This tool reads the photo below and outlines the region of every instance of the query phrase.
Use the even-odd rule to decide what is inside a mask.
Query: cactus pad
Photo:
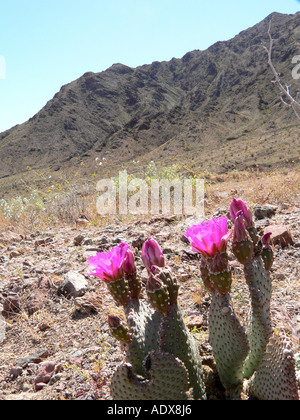
[[[295,359],[292,351],[290,342],[282,338],[279,334],[274,333],[267,346],[265,355],[258,369],[249,382],[249,393],[261,400],[299,400],[295,370]]]
[[[189,384],[187,371],[182,361],[170,354],[153,351],[149,355],[145,360],[145,366],[151,379],[142,378],[135,375],[131,365],[124,363],[119,366],[113,376],[111,384],[111,395],[113,399],[124,400],[186,400],[188,397]]]
[[[201,357],[197,346],[194,339],[185,325],[180,309],[176,302],[170,306],[168,313],[164,317],[161,324],[159,339],[159,347],[162,352],[166,352],[172,354],[183,362],[188,372],[191,386],[193,389],[193,395],[194,399],[206,399],[205,387],[202,368]]]
[[[131,341],[128,345],[127,358],[135,373],[141,375],[145,375],[145,371],[143,365],[143,361],[149,352],[158,348],[158,336],[162,315],[159,311],[154,311],[146,301],[139,299],[132,299],[124,308],[126,318],[131,338]]]
[[[248,333],[250,347],[250,351],[244,367],[244,375],[246,378],[250,378],[258,367],[264,355],[267,344],[272,334],[272,330],[270,316],[270,311],[271,293],[272,289],[271,284],[270,273],[265,269],[264,264],[260,256],[255,256],[251,261],[244,266],[244,272],[251,298],[252,315]]]
[[[223,295],[215,291],[212,298],[209,314],[209,336],[217,366],[220,379],[223,385],[227,389],[233,387],[242,383],[243,377],[243,365],[249,351],[249,346],[247,336],[234,311],[231,303],[230,294]]]

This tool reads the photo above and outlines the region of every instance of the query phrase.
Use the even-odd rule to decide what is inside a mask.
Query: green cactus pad
[[[164,317],[162,321],[159,336],[159,347],[162,352],[170,353],[182,361],[188,371],[190,383],[193,390],[193,395],[194,399],[206,399],[205,386],[203,378],[203,374],[200,353],[194,339],[188,330],[183,320],[182,314],[178,305],[175,303],[170,306],[167,314]]]
[[[140,297],[142,288],[142,283],[141,278],[136,274],[138,273],[135,273],[131,274],[125,274],[125,279],[128,285],[130,293],[130,298],[136,298],[138,299]]]
[[[171,269],[164,268],[163,269],[159,269],[159,273],[156,274],[158,278],[162,281],[167,288],[168,293],[169,297],[169,303],[171,304],[177,301],[179,286],[176,279],[172,274],[170,270]]]
[[[251,322],[247,331],[249,340],[250,350],[249,355],[245,363],[244,370],[244,374],[245,378],[250,378],[257,369],[264,355],[267,344],[272,334],[272,330],[270,316],[270,305],[272,288],[271,283],[270,273],[264,268],[264,264],[260,256],[255,256],[251,261],[244,266],[244,272],[251,298],[251,308],[252,306]]]
[[[232,246],[232,250],[234,254],[237,259],[241,264],[245,264],[249,262],[251,260],[254,250],[253,243],[250,239],[248,240],[238,242],[234,242]]]
[[[143,365],[143,361],[149,352],[158,348],[158,337],[160,325],[162,319],[162,315],[159,311],[154,311],[146,301],[139,299],[132,299],[124,308],[125,315],[127,320],[131,341],[128,345],[127,350],[127,358],[135,373],[139,375],[145,375],[145,370]]]
[[[282,337],[278,333],[274,333],[267,346],[265,355],[258,369],[249,382],[249,390],[250,394],[261,400],[299,400],[299,396],[297,386],[295,364],[295,359],[291,347],[291,343]]]
[[[169,295],[168,290],[166,285],[162,283],[159,279],[153,277],[148,280],[147,287],[147,294],[152,307],[163,313],[167,312],[169,305]]]
[[[243,379],[243,365],[249,351],[249,346],[247,336],[244,329],[240,323],[233,309],[229,294],[221,294],[215,290],[212,297],[209,314],[209,337],[216,363],[220,379],[226,390],[242,383]]]
[[[111,384],[111,395],[113,399],[120,400],[186,400],[188,397],[189,383],[187,371],[182,361],[170,354],[153,351],[146,358],[145,363],[150,379],[146,379],[135,375],[131,365],[123,363],[117,369],[113,376]]]
[[[270,270],[272,266],[274,261],[274,257],[273,252],[271,248],[263,248],[261,252],[261,257],[264,263],[264,266],[266,270],[270,271]]]
[[[107,283],[108,290],[109,290],[115,301],[118,305],[125,305],[129,302],[130,298],[130,293],[127,282],[124,277],[120,279],[111,281]]]
[[[124,342],[122,343],[126,344],[130,343],[131,339],[131,337],[129,333],[128,327],[122,324],[122,323],[118,323],[120,324],[115,326],[110,326],[110,330],[112,335],[119,341]]]

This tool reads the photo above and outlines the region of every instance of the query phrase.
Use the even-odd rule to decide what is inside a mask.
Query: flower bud
[[[248,230],[248,228],[254,226],[254,224],[251,211],[247,208],[247,206],[243,200],[239,200],[234,198],[231,203],[230,206],[230,215],[233,222],[235,222],[235,220],[239,213],[241,212],[245,220],[245,226]]]
[[[124,263],[123,267],[125,275],[126,274],[133,274],[137,272],[136,265],[134,255],[131,249],[132,248],[128,248],[125,255]]]
[[[148,272],[152,272],[151,267],[153,266],[164,267],[165,263],[164,256],[160,247],[158,243],[153,238],[149,237],[144,243],[142,247],[142,250],[141,257],[145,266]]]
[[[254,248],[253,243],[247,230],[245,226],[245,219],[242,212],[240,210],[236,215],[234,223],[233,240],[232,247],[232,251],[238,260],[241,264],[245,264],[249,262],[253,255]]]

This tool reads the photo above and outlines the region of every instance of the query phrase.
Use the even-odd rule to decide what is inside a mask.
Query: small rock
[[[43,307],[46,302],[48,301],[49,297],[49,291],[51,287],[51,282],[49,278],[45,276],[42,276],[38,281],[36,287],[35,287],[33,292],[29,298],[27,299],[26,306],[27,314],[32,315]]]
[[[46,348],[42,348],[33,354],[17,360],[15,364],[24,368],[30,364],[31,363],[40,363],[43,359],[44,358],[48,356],[48,351]]]
[[[60,373],[56,373],[58,374],[53,375],[50,380],[49,383],[49,385],[52,385],[59,381],[62,377],[62,374]]]
[[[38,328],[41,332],[45,331],[50,328],[50,325],[49,324],[45,322],[41,322],[38,326]]]
[[[265,205],[258,205],[254,207],[254,215],[256,219],[261,220],[259,219],[269,218],[276,214],[277,206],[271,205],[272,204],[267,204]]]
[[[109,243],[109,242],[106,236],[101,236],[97,238],[96,237],[95,243],[96,241],[97,245],[105,245]]]
[[[55,363],[50,361],[49,361],[42,363],[39,368],[37,374],[34,381],[34,387],[35,391],[37,391],[43,388],[50,380],[54,372],[55,368]]]
[[[274,278],[277,280],[285,280],[286,276],[285,274],[280,272],[276,272],[274,275]]]
[[[185,244],[190,244],[190,242],[186,236],[182,234],[180,238],[182,242],[187,243]]]
[[[75,298],[83,295],[86,291],[88,286],[88,282],[85,277],[81,274],[75,271],[70,271],[66,274],[65,279],[61,285],[59,286],[58,293],[61,294],[65,295],[67,297],[75,297]]]
[[[84,225],[85,224],[89,223],[89,220],[87,216],[86,215],[82,215],[77,219],[76,220],[76,224]]]
[[[85,236],[81,234],[80,234],[76,236],[73,241],[75,247],[76,246],[80,246],[84,240],[85,238]]]
[[[11,368],[9,372],[9,375],[12,380],[16,379],[16,378],[22,374],[23,370],[21,366],[15,366]]]
[[[99,296],[98,297],[96,293],[90,292],[81,297],[78,297],[74,299],[75,306],[77,311],[83,314],[97,313],[99,308],[101,304],[101,300]]]
[[[294,243],[292,236],[288,229],[285,225],[269,225],[268,227],[264,229],[264,234],[270,232],[272,233],[271,238],[271,242],[274,246],[275,245],[279,244],[282,248],[291,245],[295,244]]]
[[[186,324],[189,329],[198,328],[202,326],[203,324],[203,317],[201,314],[195,313],[197,314],[191,313],[187,318]]]
[[[45,238],[42,238],[35,241],[35,247],[48,244],[48,243],[53,242],[53,238],[49,237]]]
[[[47,384],[42,382],[35,384],[34,388],[36,392],[43,389],[46,385],[47,387]]]

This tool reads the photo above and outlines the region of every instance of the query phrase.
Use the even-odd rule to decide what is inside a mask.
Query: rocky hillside
[[[183,161],[205,169],[223,172],[234,167],[241,168],[257,166],[281,165],[300,156],[299,124],[291,111],[281,103],[277,89],[271,84],[272,76],[262,44],[268,46],[268,23],[272,17],[272,35],[276,42],[274,48],[274,63],[285,81],[291,84],[291,90],[295,91],[297,81],[292,79],[292,57],[297,54],[297,43],[300,37],[300,13],[289,15],[275,13],[255,26],[242,32],[229,41],[216,43],[204,51],[197,50],[189,52],[179,59],[131,68],[121,64],[115,64],[104,72],[98,73],[88,72],[78,79],[63,87],[45,107],[28,121],[0,134],[0,182],[8,182],[8,177],[26,172],[26,165],[36,169],[45,168],[54,171],[73,166],[80,160],[94,161],[96,156],[106,157],[110,164],[110,168],[130,167],[130,162],[136,158],[145,163],[152,159],[163,165],[179,157]]]

